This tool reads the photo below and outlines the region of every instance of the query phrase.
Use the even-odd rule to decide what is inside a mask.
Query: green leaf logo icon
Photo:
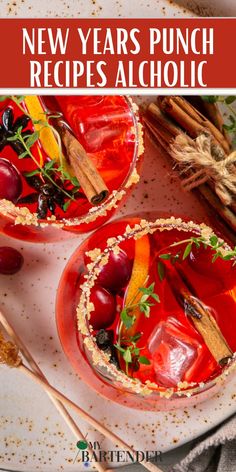
[[[79,440],[81,441],[78,441],[76,445],[78,449],[83,450],[87,449],[88,445],[89,444],[85,441],[83,440]]]

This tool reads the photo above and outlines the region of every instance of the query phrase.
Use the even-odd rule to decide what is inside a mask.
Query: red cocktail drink
[[[129,100],[121,96],[93,97],[51,97],[39,98],[35,115],[35,97],[27,97],[18,104],[14,100],[6,98],[1,104],[0,157],[0,230],[4,233],[20,239],[38,241],[52,241],[70,237],[77,233],[87,232],[98,227],[108,220],[125,198],[131,186],[138,181],[137,166],[137,158],[142,152],[142,137],[133,106]],[[93,205],[86,197],[82,187],[71,171],[67,161],[63,156],[64,149],[58,146],[58,133],[52,134],[52,129],[46,129],[46,120],[53,123],[53,116],[59,116],[63,114],[63,119],[69,126],[73,134],[80,142],[108,189],[109,195],[101,204]],[[13,196],[6,190],[10,186],[16,188]],[[15,182],[13,173],[18,171],[18,182]],[[65,167],[62,167],[59,151],[64,159]],[[6,162],[8,166],[8,177],[5,176]],[[14,165],[14,171],[9,168]],[[39,118],[32,121],[30,118]]]
[[[129,406],[149,409],[178,407],[185,403],[201,401],[216,392],[231,371],[235,368],[234,355],[236,344],[234,333],[236,318],[235,304],[236,298],[235,253],[207,227],[169,217],[150,223],[144,220],[134,219],[118,221],[102,228],[84,242],[74,255],[66,268],[59,287],[57,305],[58,329],[63,346],[75,366],[81,373],[80,364],[87,363],[102,382],[113,387],[105,394],[114,399],[114,388],[119,392],[115,399],[123,403],[122,394]],[[96,380],[94,387],[100,390]],[[72,300],[68,307],[68,299]]]

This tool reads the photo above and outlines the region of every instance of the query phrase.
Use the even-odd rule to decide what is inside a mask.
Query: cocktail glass
[[[222,241],[206,225],[171,217],[148,221],[139,218],[127,217],[104,226],[84,241],[72,256],[63,273],[58,290],[56,310],[58,331],[63,348],[76,370],[89,385],[103,395],[125,405],[146,410],[171,409],[198,403],[209,398],[221,389],[236,367],[234,352],[236,348],[234,330],[236,319],[235,303],[236,289],[236,281],[234,261],[218,258],[212,263],[215,252],[209,244]],[[135,330],[123,331],[123,341],[125,332],[130,337],[142,334],[135,347],[140,349],[138,362],[127,366],[120,351],[113,347],[99,344],[97,340],[107,332],[112,333],[112,344],[118,344],[121,328],[122,310],[127,302],[131,285],[138,290],[152,286],[152,290],[160,297],[160,303],[151,298],[150,311],[147,318],[140,309],[133,312],[139,320],[134,322]],[[193,322],[194,318],[188,307],[180,303],[179,295],[183,295],[182,286],[205,308],[216,321],[231,354],[221,363],[216,360],[205,341]],[[113,317],[106,319],[106,304],[102,312],[93,293],[100,286],[114,296],[117,309]],[[120,287],[121,280],[129,271],[127,264],[133,267],[125,286]],[[228,254],[229,248],[225,243],[220,249]],[[118,264],[109,261],[115,254],[118,259]],[[129,258],[125,261],[123,252]],[[127,343],[123,342],[123,347],[127,348]],[[107,308],[110,311],[109,298]]]
[[[52,104],[57,107],[57,111],[63,111],[64,117],[71,127],[75,135],[82,144],[93,161],[109,189],[110,193],[107,199],[99,205],[93,207],[82,194],[65,212],[57,208],[56,216],[49,214],[47,218],[40,220],[37,216],[37,203],[29,204],[19,204],[4,200],[0,200],[0,231],[5,234],[19,239],[37,242],[49,242],[72,237],[78,234],[88,232],[100,226],[108,220],[125,200],[131,188],[139,179],[138,171],[141,155],[143,151],[142,138],[142,129],[137,116],[137,107],[128,98],[120,96],[92,97],[65,96],[61,97],[44,97],[42,102],[48,107]],[[34,164],[30,158],[19,159],[10,146],[6,146],[0,153],[0,157],[10,160],[22,174],[34,170]],[[12,100],[6,99],[1,105],[2,112],[7,106],[13,108],[15,120],[22,112]],[[33,148],[43,159],[48,158],[39,140]],[[33,191],[27,184],[23,176],[23,196]],[[20,105],[25,108],[24,101]]]

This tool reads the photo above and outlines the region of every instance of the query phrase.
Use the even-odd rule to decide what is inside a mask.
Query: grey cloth
[[[190,453],[178,464],[170,468],[168,472],[236,472],[236,416],[234,416],[219,426],[219,427],[199,441],[192,449]]]
[[[164,472],[236,472],[236,415],[235,415],[201,437],[173,450],[163,454],[156,465]],[[128,465],[114,470],[124,472],[143,472],[144,468],[141,464]]]

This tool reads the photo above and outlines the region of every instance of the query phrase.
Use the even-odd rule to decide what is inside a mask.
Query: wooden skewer
[[[45,378],[31,370],[21,362],[19,364],[14,366],[26,375],[33,380],[42,386],[47,393],[51,395],[60,402],[64,405],[76,412],[80,417],[111,441],[122,449],[129,452],[131,454],[136,454],[136,451],[114,433],[104,426],[98,421],[90,415],[84,410],[69,399],[63,394],[47,382]],[[148,470],[151,472],[164,472],[154,464],[153,464],[144,460],[141,464]],[[12,327],[8,334],[12,339],[16,347],[18,347],[18,343],[16,342],[19,338],[16,334]],[[10,326],[2,312],[0,318],[1,323],[8,327],[8,325]],[[101,467],[101,464],[94,462],[94,465]],[[98,470],[102,471],[103,469],[97,467]],[[27,350],[28,354],[30,352]]]
[[[9,336],[14,342],[18,347],[22,354],[29,364],[34,372],[40,376],[43,380],[47,381],[46,378],[31,354],[12,326],[0,310],[0,322]],[[81,431],[65,407],[58,399],[54,397],[51,393],[47,392],[50,398],[57,410],[63,418],[70,429],[75,436],[77,440],[82,440],[86,441],[86,439]],[[97,462],[95,466],[99,472],[103,472],[108,471],[101,463]],[[89,453],[93,453],[88,443],[88,447],[87,449]]]
[[[104,426],[90,415],[84,410],[69,399],[59,391],[53,387],[23,364],[20,364],[18,368],[22,372],[42,386],[47,392],[51,394],[55,397],[65,405],[75,411],[79,416],[107,438],[117,445],[122,449],[129,452],[130,454],[134,454],[137,452],[115,434]],[[157,466],[149,462],[144,461],[142,464],[145,468],[151,472],[163,472]]]

